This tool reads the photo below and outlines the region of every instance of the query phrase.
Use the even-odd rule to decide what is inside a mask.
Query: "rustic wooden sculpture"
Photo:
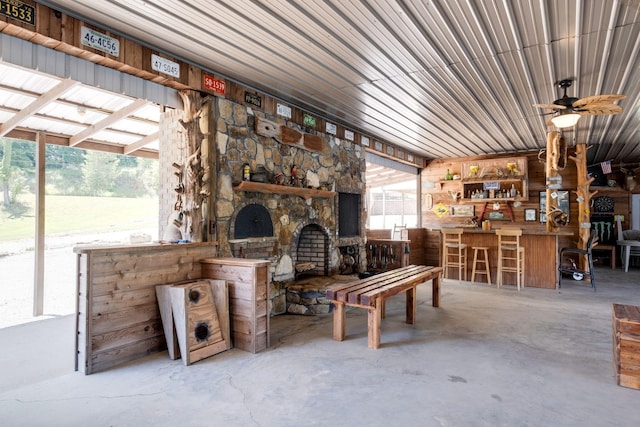
[[[208,140],[209,133],[206,124],[206,120],[200,120],[203,116],[203,110],[206,106],[208,99],[202,98],[198,91],[184,90],[179,92],[184,105],[184,114],[180,122],[186,132],[187,150],[185,154],[186,159],[181,166],[181,185],[175,189],[181,202],[179,208],[182,218],[182,235],[185,240],[199,242],[204,240],[203,219],[207,216],[203,209],[203,205],[210,195],[209,183],[210,179]],[[201,124],[205,124],[205,131],[202,130]]]
[[[575,148],[576,150],[575,155],[570,157],[572,161],[576,164],[577,174],[577,189],[575,192],[577,196],[578,206],[579,241],[577,246],[581,249],[586,249],[587,241],[589,237],[591,228],[590,217],[591,213],[590,210],[591,200],[597,193],[597,191],[590,192],[589,188],[591,183],[594,181],[594,177],[588,178],[586,159],[586,153],[589,147],[584,144],[577,144]]]

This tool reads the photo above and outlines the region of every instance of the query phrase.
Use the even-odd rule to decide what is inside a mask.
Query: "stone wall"
[[[217,149],[217,185],[211,201],[215,204],[216,226],[219,256],[237,256],[241,253],[250,259],[257,251],[249,250],[256,245],[260,245],[260,259],[269,251],[272,262],[272,315],[285,307],[280,299],[284,299],[285,286],[281,284],[295,279],[295,267],[298,239],[301,231],[306,225],[315,224],[327,232],[329,240],[328,274],[337,274],[339,267],[341,246],[356,245],[361,252],[360,260],[366,260],[364,241],[365,209],[360,213],[361,223],[360,237],[338,238],[336,211],[337,197],[329,198],[312,197],[308,199],[288,194],[270,194],[240,191],[233,188],[242,180],[242,169],[245,164],[249,164],[253,172],[263,168],[269,176],[283,175],[286,183],[290,182],[292,165],[297,167],[297,177],[306,177],[319,188],[331,191],[365,194],[365,153],[363,148],[356,143],[324,134],[313,134],[322,138],[322,149],[318,151],[308,150],[299,146],[282,143],[277,138],[261,136],[254,131],[257,117],[263,118],[305,134],[306,129],[277,117],[272,117],[222,98],[216,98],[217,106],[215,145]],[[269,211],[274,228],[274,238],[235,240],[232,231],[235,217],[240,209],[250,203],[261,204]],[[363,263],[361,272],[367,267]]]

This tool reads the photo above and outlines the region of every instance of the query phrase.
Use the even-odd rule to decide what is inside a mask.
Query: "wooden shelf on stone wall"
[[[238,185],[234,186],[234,190],[239,191],[282,194],[289,195],[296,195],[308,199],[313,197],[324,198],[330,198],[335,196],[336,192],[329,191],[310,188],[305,188],[282,185],[264,183],[248,181],[241,181]]]

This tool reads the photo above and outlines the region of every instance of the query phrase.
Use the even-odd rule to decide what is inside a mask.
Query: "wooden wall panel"
[[[108,247],[92,246],[76,247],[78,272],[77,287],[78,308],[76,369],[83,370],[86,375],[163,350],[166,346],[155,290],[156,285],[182,282],[201,278],[201,259],[216,255],[216,245],[211,243],[194,243],[175,245],[149,245]]]

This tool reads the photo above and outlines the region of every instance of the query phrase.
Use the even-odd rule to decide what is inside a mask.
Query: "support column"
[[[46,138],[44,133],[38,132],[36,139],[36,202],[35,235],[34,276],[33,311],[33,316],[41,316],[43,313],[44,289],[44,259],[45,237],[45,166]]]

